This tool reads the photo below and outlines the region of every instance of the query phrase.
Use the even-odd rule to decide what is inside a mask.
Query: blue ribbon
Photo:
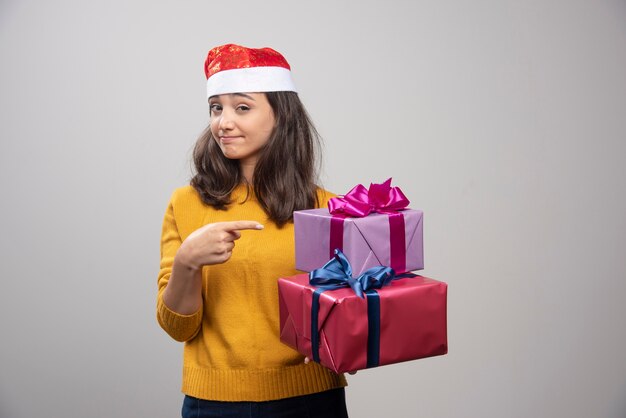
[[[375,289],[366,290],[368,309],[368,332],[367,355],[367,360],[366,367],[369,368],[378,366],[379,362],[380,344],[380,298]]]
[[[374,267],[369,269],[364,272],[356,279],[352,278],[352,267],[344,254],[339,249],[335,249],[333,258],[322,267],[314,270],[309,273],[309,283],[321,289],[328,290],[332,290],[347,287],[351,287],[357,296],[364,299],[364,292],[370,289],[379,289],[395,279],[395,273],[393,269],[389,267],[381,266]]]
[[[381,288],[396,279],[416,276],[410,273],[397,276],[391,267],[379,266],[368,269],[357,278],[352,278],[352,269],[348,260],[340,250],[336,249],[334,253],[334,257],[321,268],[309,272],[309,283],[317,288],[313,294],[311,313],[311,333],[312,355],[314,361],[319,362],[319,339],[318,320],[320,295],[325,291],[348,287],[352,288],[356,295],[363,299],[366,294],[368,306],[368,331],[367,368],[379,366],[380,340],[380,299],[376,290]]]

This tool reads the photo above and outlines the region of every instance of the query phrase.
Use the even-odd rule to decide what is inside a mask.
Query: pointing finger
[[[222,228],[226,231],[253,230],[261,230],[265,226],[255,221],[244,220],[240,221],[222,222]]]
[[[236,240],[240,238],[242,233],[237,230],[232,230],[234,231],[226,231],[227,234],[229,234],[229,240]]]

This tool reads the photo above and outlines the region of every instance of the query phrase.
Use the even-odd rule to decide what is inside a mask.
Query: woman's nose
[[[222,130],[229,130],[233,129],[234,125],[234,122],[231,114],[228,112],[223,111],[221,115],[220,116],[219,123],[218,127]]]

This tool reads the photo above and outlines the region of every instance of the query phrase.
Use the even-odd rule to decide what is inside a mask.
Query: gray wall
[[[391,176],[425,215],[426,275],[449,282],[449,355],[364,371],[349,378],[348,401],[352,417],[624,417],[626,413],[626,264],[623,259],[626,247],[626,3],[620,0],[480,1],[211,2],[207,1],[0,1],[0,186],[1,190],[0,245],[3,269],[0,292],[0,417],[179,417],[182,347],[158,328],[154,312],[161,221],[171,190],[188,182],[190,149],[208,119],[202,64],[208,48],[227,42],[273,47],[287,55],[302,97],[325,140],[324,186],[343,193],[357,183],[379,182]]]

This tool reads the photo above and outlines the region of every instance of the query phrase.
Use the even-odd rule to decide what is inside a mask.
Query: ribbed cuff
[[[195,313],[188,315],[183,315],[173,311],[168,308],[163,301],[161,296],[159,296],[157,304],[157,318],[161,326],[171,337],[180,342],[187,341],[194,337],[196,335],[200,328],[202,320],[203,309],[202,307]]]
[[[209,369],[187,366],[183,367],[183,380],[182,393],[202,399],[222,401],[266,401],[310,394],[347,386],[345,378],[318,364],[312,363],[282,368],[262,369],[257,370],[239,369],[223,370]]]

